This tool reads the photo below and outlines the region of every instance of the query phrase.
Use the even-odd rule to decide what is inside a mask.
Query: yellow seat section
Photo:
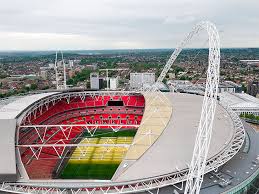
[[[111,146],[113,144],[128,144],[130,145],[133,141],[133,137],[101,137],[99,138],[85,138],[81,140],[79,144],[85,144],[85,146],[79,146],[75,149],[70,157],[69,162],[69,163],[76,164],[119,164],[123,159],[127,152],[128,148],[129,147]],[[103,145],[110,145],[108,146],[101,146]]]

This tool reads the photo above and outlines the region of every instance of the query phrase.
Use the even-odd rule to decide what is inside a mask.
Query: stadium
[[[8,142],[12,144],[2,144],[1,149],[4,157],[1,161],[1,181],[14,183],[8,183],[6,189],[16,187],[16,191],[47,190],[55,191],[69,188],[75,191],[102,191],[107,193],[116,191],[125,192],[138,192],[170,185],[177,185],[182,184],[186,177],[193,150],[202,101],[203,97],[198,95],[175,93],[160,93],[154,98],[153,93],[125,92],[114,92],[66,91],[35,94],[17,99],[1,108],[1,123],[2,129],[1,142]],[[212,144],[206,164],[206,173],[228,162],[240,149],[244,140],[244,131],[234,113],[218,104],[216,112],[211,143]]]
[[[247,190],[254,182],[259,173],[259,161],[258,154],[259,135],[247,124],[242,122],[236,113],[218,98],[217,93],[218,75],[218,66],[214,65],[208,72],[207,81],[208,85],[203,95],[185,93],[163,92],[151,89],[140,91],[96,91],[74,90],[59,90],[39,93],[3,100],[0,110],[1,133],[0,138],[0,180],[1,184],[0,191],[11,193],[51,193],[55,194],[112,193],[195,193],[191,190],[186,192],[186,188],[196,186],[188,181],[197,179],[201,188],[196,191],[202,193],[241,193]],[[169,68],[165,67],[157,81],[161,81]],[[202,23],[198,28],[206,26],[210,30],[210,23]],[[172,58],[176,58],[180,51],[176,49],[177,55],[173,53]],[[212,58],[210,65],[217,61],[217,57]]]

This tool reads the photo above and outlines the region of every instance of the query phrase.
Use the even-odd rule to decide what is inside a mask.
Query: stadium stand
[[[54,104],[50,103],[39,110],[30,118],[26,116],[22,121],[22,125],[62,125],[70,124],[68,125],[79,124],[120,124],[127,125],[134,124],[139,125],[141,122],[145,105],[145,100],[143,96],[133,95],[126,95],[122,96],[95,96],[97,97],[88,96],[83,100],[79,97],[70,98],[69,103],[66,98],[60,100]],[[40,150],[36,147],[20,147],[19,149],[22,161],[30,178],[33,179],[47,179],[52,178],[57,164],[60,159],[56,156],[56,152],[60,152],[60,154],[65,150],[61,147],[55,151],[52,147],[45,147]],[[40,143],[49,144],[57,143],[61,142],[67,144],[79,137],[81,137],[84,131],[84,127],[73,127],[71,131],[62,131],[56,127],[52,127],[47,129],[43,136],[44,130],[38,131],[32,128],[21,128],[19,132],[19,144],[24,145],[36,144]],[[108,127],[99,127],[103,130]],[[39,138],[39,133],[43,138],[45,139]]]

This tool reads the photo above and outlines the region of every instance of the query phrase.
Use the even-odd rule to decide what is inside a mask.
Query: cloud
[[[0,9],[0,50],[10,50],[17,49],[36,50],[53,49],[57,48],[64,49],[74,49],[139,48],[171,48],[177,45],[191,29],[193,25],[201,20],[210,20],[215,23],[221,32],[221,41],[223,46],[228,47],[253,47],[258,46],[258,37],[259,27],[258,23],[259,13],[257,9],[259,6],[258,0],[249,0],[249,2],[241,0],[194,0],[183,0],[179,1],[165,0],[98,0],[94,1],[86,0],[46,0],[42,1],[32,0],[10,0],[2,2]],[[196,47],[202,46],[198,38],[191,46]]]

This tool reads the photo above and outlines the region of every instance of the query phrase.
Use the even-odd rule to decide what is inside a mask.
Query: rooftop
[[[259,99],[245,93],[236,93],[224,92],[219,94],[221,100],[226,102],[231,108],[249,108],[258,109],[259,112]]]

